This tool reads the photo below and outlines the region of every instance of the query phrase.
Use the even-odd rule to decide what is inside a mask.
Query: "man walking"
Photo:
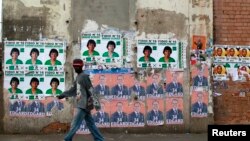
[[[72,141],[72,139],[75,134],[79,128],[81,124],[83,119],[86,121],[86,125],[87,125],[95,141],[104,141],[104,139],[100,132],[96,126],[92,117],[91,112],[92,109],[87,109],[87,104],[88,98],[93,90],[93,87],[89,77],[87,74],[84,74],[82,69],[84,65],[83,61],[80,59],[75,59],[73,62],[73,66],[75,70],[76,73],[78,74],[75,81],[70,89],[62,93],[61,95],[57,96],[59,100],[65,97],[69,97],[74,96],[75,98],[75,103],[74,107],[76,107],[76,113],[72,121],[70,130],[66,135],[64,139],[66,141]]]

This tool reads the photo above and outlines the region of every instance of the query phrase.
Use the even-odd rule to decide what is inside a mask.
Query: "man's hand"
[[[55,97],[59,98],[57,99],[62,99],[66,97],[62,95],[59,95]]]

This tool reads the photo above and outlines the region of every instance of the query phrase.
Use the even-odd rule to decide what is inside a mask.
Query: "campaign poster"
[[[122,39],[120,34],[102,34],[102,41],[100,45],[101,47],[102,52],[101,53],[102,58],[102,62],[108,64],[122,64],[123,48],[122,43]]]
[[[164,123],[164,99],[160,98],[149,98],[145,101],[147,101],[147,118],[146,116],[147,125],[152,126],[163,125]]]
[[[248,64],[242,64],[244,63],[240,64],[238,69],[240,70],[238,70],[240,79],[242,80],[246,79],[243,77],[248,76],[250,75],[250,65]]]
[[[193,35],[192,40],[192,50],[197,50],[202,51],[203,54],[206,48],[207,39],[206,36],[198,35]]]
[[[159,56],[157,61],[158,63],[159,68],[175,69],[179,68],[179,61],[182,61],[182,55],[183,57],[182,50],[181,46],[179,46],[179,42],[177,40],[173,39],[174,40],[164,39],[160,39],[162,40],[158,40],[157,52],[158,56]]]
[[[40,42],[29,41],[25,42],[25,52],[23,52],[27,55],[24,57],[25,63],[25,76],[40,76],[38,77],[44,76],[44,62],[45,58],[44,53],[44,42]]]
[[[25,87],[24,92],[24,96],[26,100],[41,100],[45,98],[44,91],[45,91],[43,85],[44,87],[44,77],[25,77],[24,82]]]
[[[226,57],[227,59],[226,55],[227,57],[227,46],[223,45],[215,45],[214,48],[214,53],[213,54],[214,58],[214,62],[226,62]]]
[[[228,65],[224,63],[215,63],[212,65],[212,69],[213,79],[216,80],[228,80],[227,74],[227,70],[226,67],[231,64],[228,64]]]
[[[90,134],[89,128],[88,128],[84,119],[83,119],[79,129],[77,130],[76,134]]]
[[[27,55],[25,53],[25,42],[21,41],[5,41],[5,47],[4,58],[5,62],[4,67],[5,76],[24,76],[24,68],[25,58]]]
[[[94,87],[94,93],[99,95],[99,97],[103,98],[103,97],[107,99],[110,99],[111,95],[110,78],[111,75],[109,74],[102,73],[100,74],[94,74],[93,78],[92,83]]]
[[[227,54],[226,62],[229,62],[234,63],[239,62],[239,47],[237,46],[227,46],[226,52]]]
[[[245,63],[250,63],[250,46],[240,46],[239,49],[239,58],[240,56],[239,60],[240,62]]]
[[[166,100],[166,124],[183,124],[183,98],[173,97],[167,97]]]
[[[94,109],[92,113],[94,121],[95,121],[96,126],[102,128],[106,128],[110,127],[110,107],[111,109],[110,104],[110,102],[108,100],[104,99],[100,99],[101,108],[97,111]]]
[[[111,92],[111,98],[116,99],[128,99],[130,97],[129,92],[129,86],[131,82],[130,83],[131,75],[129,74],[110,74],[110,80],[112,80],[108,83],[111,85],[109,85],[111,89],[110,88]]]
[[[131,99],[145,100],[146,96],[146,83],[140,79],[135,77],[136,76],[132,75],[131,76],[128,80],[130,81],[128,81],[130,85],[129,86],[129,94],[131,97]]]
[[[192,51],[191,51],[192,53],[190,54],[194,55],[195,58],[196,56],[197,61],[201,62],[206,61],[206,57],[205,53],[207,41],[207,37],[206,36],[198,35],[193,35],[192,40]]]
[[[129,111],[128,101],[126,100],[112,100],[110,109],[111,111],[111,127],[129,127],[128,115]]]
[[[192,103],[191,106],[191,116],[194,117],[207,117],[208,111],[208,92],[206,91],[192,91],[191,102]]]
[[[94,63],[94,64],[102,62],[102,50],[104,50],[102,46],[101,45],[102,41],[101,38],[102,34],[100,33],[83,33],[81,37],[81,55],[84,62],[89,63]]]
[[[44,101],[45,107],[46,116],[52,116],[52,112],[53,110],[60,111],[64,109],[64,100],[60,100],[55,96],[47,96]]]
[[[26,100],[17,99],[13,100],[10,100],[10,106],[9,108],[10,116],[27,117],[34,117],[36,118],[41,117],[45,117],[45,107],[44,100],[38,100],[40,99],[32,100]]]
[[[195,89],[201,88],[208,89],[208,86],[209,82],[208,84],[209,80],[208,82],[209,70],[208,65],[204,64],[200,67],[195,66],[190,69],[192,69],[191,73],[192,79],[192,88]]]
[[[24,76],[5,76],[4,83],[4,89],[5,87],[8,91],[8,95],[9,99],[19,99],[23,98],[24,91],[25,91],[24,89],[26,86],[24,82]]]
[[[147,77],[147,81],[146,94],[147,98],[154,97],[152,98],[156,98],[163,97],[165,93],[164,90],[164,84],[162,80],[163,77],[162,77],[160,73],[156,73],[152,74],[153,75]]]
[[[64,49],[66,45],[62,42],[46,42],[45,45],[45,51],[46,51],[44,55],[45,56],[44,60],[45,60],[44,66],[45,72],[45,76],[58,77],[64,77],[64,66],[63,66],[65,62],[65,54]]]
[[[141,101],[135,101],[129,104],[129,112],[128,117],[129,127],[144,127],[145,125],[145,116],[146,112],[145,103]]]
[[[183,97],[183,72],[179,71],[166,71],[166,88],[165,86],[166,93],[168,97]]]
[[[44,96],[55,96],[59,95],[63,92],[65,88],[64,86],[65,82],[65,78],[63,77],[58,77],[54,76],[56,77],[45,77],[44,80],[44,85],[42,85],[42,89],[45,90],[42,92],[46,95]]]
[[[158,61],[159,57],[157,49],[157,40],[155,39],[147,39],[143,40],[137,40],[137,67],[142,68],[158,68]]]

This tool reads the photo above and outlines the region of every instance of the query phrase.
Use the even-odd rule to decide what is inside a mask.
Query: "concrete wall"
[[[3,4],[4,12],[4,17],[3,37],[9,40],[21,40],[32,39],[36,40],[40,37],[59,39],[66,39],[68,43],[67,50],[67,58],[65,66],[67,84],[66,88],[70,86],[72,81],[73,75],[72,68],[69,67],[73,58],[80,56],[79,52],[80,46],[79,41],[80,33],[83,31],[100,30],[114,28],[125,30],[135,30],[139,38],[170,38],[174,37],[184,42],[188,43],[187,54],[189,55],[191,35],[205,35],[212,39],[212,0],[177,0],[179,1],[171,0],[107,0],[103,1],[99,0],[34,0],[4,0]],[[69,100],[64,111],[54,113],[53,117],[35,119],[29,118],[14,118],[8,116],[8,102],[7,93],[5,89],[4,94],[4,100],[0,101],[4,107],[3,127],[5,132],[12,133],[42,133],[63,132],[67,130],[72,117],[70,111],[71,105]],[[105,132],[118,132],[141,133],[147,133],[186,132],[205,132],[208,123],[213,122],[213,114],[211,110],[208,118],[198,119],[194,119],[190,118],[190,69],[188,66],[184,72],[184,91],[186,92],[184,98],[184,124],[176,126],[161,126],[156,128],[152,127],[123,129],[106,129]],[[157,72],[163,71],[161,70],[154,70]],[[188,56],[187,60],[190,61]]]

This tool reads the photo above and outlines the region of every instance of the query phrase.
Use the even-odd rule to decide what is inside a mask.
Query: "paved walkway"
[[[207,134],[104,134],[105,140],[106,141],[207,141]],[[63,141],[63,138],[64,134],[55,134],[51,135],[0,135],[0,141]],[[90,135],[76,135],[73,141],[93,141],[92,136]]]

